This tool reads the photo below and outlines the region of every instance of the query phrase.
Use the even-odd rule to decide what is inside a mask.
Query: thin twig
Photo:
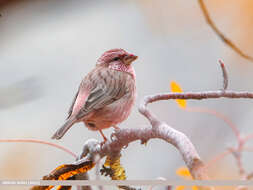
[[[242,142],[246,142],[252,139],[253,139],[253,133],[250,134],[246,136],[242,139],[244,141]]]
[[[221,32],[212,20],[203,1],[204,0],[198,0],[199,5],[208,25],[212,28],[216,35],[227,45],[233,50],[237,53],[242,57],[248,60],[253,61],[253,57],[250,56],[246,54],[239,48],[229,39]]]
[[[243,151],[249,152],[253,152],[253,147],[243,147]]]
[[[223,90],[226,90],[228,86],[228,75],[226,70],[225,65],[222,60],[219,60],[220,65],[222,70],[223,82]]]
[[[21,143],[19,142],[26,143],[36,143],[43,144],[58,148],[58,149],[62,150],[67,153],[74,157],[75,158],[77,158],[77,155],[70,150],[60,145],[53,143],[41,140],[33,139],[0,139],[0,143],[6,143],[10,142],[15,143]]]
[[[223,159],[228,155],[232,153],[230,149],[227,150],[219,154],[212,159],[206,163],[206,167],[209,168],[210,167],[219,161]]]
[[[203,107],[187,107],[184,109],[185,111],[194,112],[205,113],[213,115],[218,118],[224,121],[231,129],[235,135],[237,139],[237,141],[240,137],[240,133],[236,126],[228,117],[221,113],[215,110]]]
[[[246,175],[246,173],[243,167],[243,165],[241,159],[242,156],[241,156],[243,145],[244,144],[239,144],[239,146],[235,149],[236,148],[231,148],[231,152],[235,159],[237,164],[238,170],[239,168],[239,173],[241,177],[241,179],[244,179]]]

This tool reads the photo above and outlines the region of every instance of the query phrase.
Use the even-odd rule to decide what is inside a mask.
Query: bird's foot
[[[111,168],[108,168],[103,165],[102,168],[103,169],[100,169],[101,176],[102,175],[107,176],[110,175],[108,176],[112,177],[114,172],[113,171]]]
[[[102,136],[104,140],[104,141],[100,143],[101,147],[105,144],[108,140],[104,134],[103,133],[101,129],[99,129],[99,131]]]
[[[108,141],[107,138],[104,138],[104,142],[103,140],[100,144],[101,147],[103,147],[104,144]]]
[[[116,132],[114,131],[110,136],[110,140],[113,141],[117,139]]]
[[[121,129],[117,126],[115,125],[111,126],[116,130],[120,130]]]

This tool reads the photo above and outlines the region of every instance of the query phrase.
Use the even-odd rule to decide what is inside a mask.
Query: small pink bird
[[[56,131],[52,138],[53,139],[61,139],[67,131],[74,123],[83,122],[88,129],[93,130],[99,130],[105,141],[107,140],[102,131],[102,129],[111,127],[118,128],[115,126],[128,118],[135,101],[136,95],[135,72],[131,64],[138,57],[129,53],[122,49],[112,49],[105,52],[98,60],[96,66],[82,81],[76,94],[68,113],[68,118],[64,125]]]

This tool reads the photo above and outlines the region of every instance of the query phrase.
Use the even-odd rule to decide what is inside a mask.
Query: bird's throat
[[[135,78],[135,72],[132,66],[131,65],[127,65],[120,63],[116,63],[109,65],[109,68],[115,70],[129,73],[130,74]]]

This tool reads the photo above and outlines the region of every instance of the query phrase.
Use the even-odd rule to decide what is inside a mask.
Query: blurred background
[[[139,114],[137,108],[140,101],[145,95],[170,91],[170,81],[174,80],[178,82],[185,91],[193,91],[214,90],[222,88],[222,75],[217,60],[221,58],[225,62],[229,75],[229,89],[253,91],[253,63],[242,58],[235,53],[220,40],[206,23],[197,1],[173,0],[127,0],[123,1],[113,0],[102,1],[96,0],[77,0],[73,1],[63,0],[1,0],[0,8],[0,138],[33,138],[57,143],[66,147],[79,154],[85,141],[90,138],[102,139],[99,133],[90,131],[81,124],[76,124],[59,142],[50,139],[53,134],[63,123],[67,115],[68,109],[81,80],[94,66],[96,61],[103,52],[112,48],[122,48],[140,57],[134,64],[137,76],[137,84],[138,98],[132,114],[120,127],[139,128],[149,124],[145,118]],[[230,128],[221,120],[213,116],[202,113],[191,113],[180,110],[174,101],[165,101],[151,104],[150,108],[160,118],[176,129],[182,131],[191,139],[203,160],[207,161],[227,148],[236,144],[236,140]],[[40,144],[14,143],[0,143],[0,179],[39,179],[61,164],[73,162],[73,158],[64,152],[55,148]],[[182,158],[175,148],[160,140],[151,140],[145,147],[138,142],[131,143],[128,148],[122,152],[122,163],[125,168],[128,179],[154,179],[160,176],[170,179],[177,179],[175,171],[184,164]],[[211,17],[220,29],[247,54],[253,56],[253,2],[249,0],[240,1],[234,0],[205,0]],[[241,131],[246,134],[252,133],[253,101],[244,99],[218,99],[216,100],[188,101],[189,107],[200,106],[216,110],[228,116]],[[238,179],[238,171],[233,157],[229,156],[209,169],[210,176],[217,179]],[[252,159],[253,153],[244,153],[243,158],[243,164],[248,172],[253,171]],[[27,187],[3,187],[7,189],[27,189]],[[113,130],[108,128],[104,133],[109,137]],[[93,171],[90,177],[94,179]],[[253,143],[249,141],[248,146]]]

